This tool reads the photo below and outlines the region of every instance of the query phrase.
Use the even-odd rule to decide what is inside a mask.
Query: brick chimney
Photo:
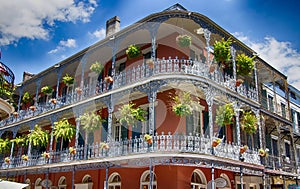
[[[120,31],[120,18],[118,16],[114,16],[114,17],[106,21],[106,36],[109,36],[114,34],[119,31]]]

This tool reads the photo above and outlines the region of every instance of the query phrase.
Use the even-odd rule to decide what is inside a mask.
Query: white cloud
[[[47,1],[25,0],[20,1],[18,0],[10,0],[1,2],[0,21],[0,45],[6,45],[11,44],[17,42],[20,38],[37,39],[47,39],[49,36],[49,27],[54,26],[56,21],[67,22],[75,22],[77,21],[88,22],[91,14],[92,14],[97,6],[96,0],[83,1],[78,2],[74,0],[55,0]]]
[[[90,34],[91,35],[94,37],[95,37],[100,40],[104,38],[105,38],[106,34],[106,30],[103,28],[101,28],[97,30]]]
[[[76,40],[74,39],[68,39],[65,41],[60,41],[58,46],[54,49],[48,52],[48,54],[53,54],[59,52],[57,51],[61,51],[65,50],[66,46],[68,48],[72,48],[77,46],[76,44]]]
[[[294,86],[300,90],[300,75],[297,73],[300,73],[300,52],[292,48],[292,44],[289,42],[279,41],[273,37],[265,37],[263,42],[257,42],[253,41],[246,36],[241,33],[233,33],[237,38],[246,44],[251,48],[258,53],[261,58],[284,74],[287,75],[289,84]]]

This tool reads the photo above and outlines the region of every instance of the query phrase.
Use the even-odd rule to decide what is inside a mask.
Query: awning
[[[14,182],[2,180],[0,180],[0,189],[22,189],[28,186],[28,184],[26,184]]]

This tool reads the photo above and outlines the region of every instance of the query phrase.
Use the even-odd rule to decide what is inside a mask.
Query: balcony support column
[[[213,140],[213,113],[212,109],[214,98],[215,92],[214,90],[211,86],[206,89],[205,90],[205,95],[206,101],[208,105],[209,119],[209,135],[211,140]]]
[[[87,61],[87,57],[85,57],[89,55],[86,54],[85,56],[81,61],[81,67],[82,71],[81,69],[81,75],[80,88],[83,89],[84,85],[84,78],[85,72],[85,68]],[[81,97],[82,99],[82,94]]]
[[[30,133],[33,131],[36,123],[36,119],[34,122],[33,120],[30,124]],[[30,160],[31,157],[31,145],[33,144],[29,143],[28,146],[28,152],[27,153]]]
[[[150,185],[149,189],[153,189],[153,171],[152,158],[150,158],[150,166],[149,164],[150,176],[149,185]]]
[[[18,104],[17,107],[19,113],[20,111],[21,100],[22,98],[24,86],[22,85],[19,89],[19,95]]]
[[[10,158],[12,161],[13,156],[14,146],[15,142],[12,142],[11,147]],[[18,130],[19,128],[20,127],[16,127],[12,130],[13,134],[13,138],[15,138]]]
[[[272,73],[272,83],[274,99],[273,98],[274,108],[274,113],[278,114],[279,113],[278,110],[277,97],[275,85],[275,76],[276,78],[274,71]]]
[[[264,139],[262,139],[263,133],[262,135],[263,130],[261,124],[260,115],[260,111],[261,110],[252,108],[253,113],[254,112],[257,119],[257,123],[259,135],[259,147],[262,148],[263,148],[262,140]]]
[[[237,140],[236,142],[238,146],[241,146],[241,137],[240,124],[239,119],[236,119],[236,133],[237,137],[236,140]],[[233,106],[234,106],[234,109],[236,118],[239,118],[240,112],[240,104],[237,102],[235,102]]]
[[[151,37],[151,57],[154,62],[156,58],[156,37],[158,29],[160,25],[160,22],[150,22],[147,29],[148,29],[149,32]]]
[[[110,142],[112,142],[112,123],[114,107],[113,96],[111,95],[110,94],[109,101],[107,109],[108,107],[108,126],[107,133],[108,131],[107,137],[107,141],[110,145]]]
[[[236,82],[237,78],[237,74],[236,63],[235,59],[236,55],[236,51],[234,47],[231,46],[230,48],[230,52],[232,57],[233,70],[233,74],[234,84]]]
[[[76,122],[76,127],[75,142],[75,148],[79,148],[78,143],[79,136],[80,124],[80,120],[79,118],[82,114],[82,110],[83,112],[82,108],[79,107],[79,108],[75,110],[76,120],[75,118]]]
[[[206,45],[207,57],[206,56],[207,65],[209,66],[211,65],[210,56],[210,44],[209,46],[211,32],[207,29],[204,29],[204,36],[206,41]]]
[[[155,90],[150,89],[150,92],[148,93],[149,109],[149,123],[148,121],[149,127],[149,133],[150,135],[154,135],[155,133],[155,103],[157,96],[157,91]]]
[[[35,102],[35,106],[37,106],[39,93],[40,88],[41,84],[42,78],[38,78],[36,82],[36,89]]]
[[[259,98],[259,92],[258,87],[259,89],[258,85],[258,81],[257,70],[257,64],[255,64],[254,67],[254,71],[255,85],[256,94],[256,98],[258,102],[261,102]]]
[[[105,177],[105,182],[106,180],[105,185],[105,189],[108,189],[108,178],[109,172],[109,168],[110,167],[106,166],[106,169],[105,174],[106,172]]]
[[[62,71],[63,71],[62,67],[59,67],[57,71],[57,78],[56,93],[56,99],[58,99],[59,95],[60,80],[62,75]]]
[[[53,131],[55,127],[54,122],[57,122],[57,116],[58,115],[55,114],[51,115],[50,119],[51,123],[51,133],[50,140],[49,149],[50,155],[53,151],[53,141],[54,137],[53,135]],[[51,164],[52,159],[50,158],[49,160]]]

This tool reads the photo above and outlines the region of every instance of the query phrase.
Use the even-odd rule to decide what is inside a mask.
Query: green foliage
[[[83,127],[83,129],[89,132],[93,132],[98,129],[101,128],[102,124],[104,121],[101,116],[94,112],[87,112],[89,113],[85,113],[78,118],[79,119],[81,124]]]
[[[231,59],[230,46],[232,44],[232,40],[230,38],[225,41],[223,37],[221,41],[215,41],[214,45],[213,43],[214,52],[214,56],[215,60],[219,63],[223,63],[224,64],[228,62]]]
[[[20,146],[24,146],[27,142],[26,143],[27,139],[27,137],[25,134],[24,136],[20,136],[10,140],[10,141],[15,143],[16,145]]]
[[[46,146],[48,144],[49,138],[50,136],[49,131],[45,131],[41,129],[38,125],[35,125],[34,130],[31,131],[28,135],[28,143],[32,144],[34,146]]]
[[[25,92],[22,98],[22,102],[27,103],[32,101],[33,99],[31,95],[30,96],[29,92]]]
[[[191,44],[192,39],[191,36],[187,35],[178,35],[176,38],[176,43],[181,47],[189,47]]]
[[[65,140],[69,140],[69,141],[75,136],[76,132],[76,127],[74,125],[70,124],[68,120],[64,118],[64,119],[61,120],[57,122],[54,122],[53,136],[54,136],[57,141],[59,138],[63,138]]]
[[[229,125],[233,123],[234,116],[234,112],[233,105],[232,103],[229,103],[222,106],[219,106],[216,112],[216,120],[215,120],[217,124],[217,125],[222,126],[224,126]]]
[[[236,58],[237,74],[239,75],[243,75],[245,76],[251,74],[251,73],[254,69],[255,64],[254,60],[255,56],[251,58],[244,54],[238,54]]]
[[[52,88],[49,86],[45,86],[41,88],[41,92],[45,94],[51,94],[53,92],[53,88]]]
[[[171,95],[172,105],[172,111],[178,116],[184,116],[192,114],[193,109],[192,107],[192,103],[193,101],[191,97],[190,92],[182,92],[184,93],[179,93],[179,95],[175,95],[173,98]]]
[[[63,83],[67,85],[71,85],[74,84],[74,78],[73,77],[68,75],[67,73],[62,79]]]
[[[240,123],[241,123],[241,126],[242,130],[249,134],[252,134],[256,132],[257,128],[257,121],[258,121],[255,115],[250,111],[246,112],[243,112],[243,114],[242,119]]]
[[[137,121],[145,121],[145,116],[147,113],[146,111],[139,107],[138,108],[134,108],[135,104],[133,103],[129,103],[124,105],[119,109],[121,114],[119,121],[122,124],[127,124],[133,126],[134,126],[133,124]]]
[[[141,52],[139,47],[133,44],[129,46],[126,51],[126,56],[127,54],[128,58],[134,58],[139,56],[140,54],[141,56]]]
[[[2,74],[0,74],[0,97],[4,99],[10,99],[8,100],[13,101],[12,96],[13,96],[14,88],[13,88],[11,83],[10,83],[4,78]]]
[[[2,153],[9,152],[9,151],[11,147],[11,143],[9,139],[8,138],[4,139],[1,139],[0,137],[0,153]]]
[[[102,71],[104,67],[102,64],[97,61],[90,66],[90,70],[96,73],[97,74],[101,74]]]

